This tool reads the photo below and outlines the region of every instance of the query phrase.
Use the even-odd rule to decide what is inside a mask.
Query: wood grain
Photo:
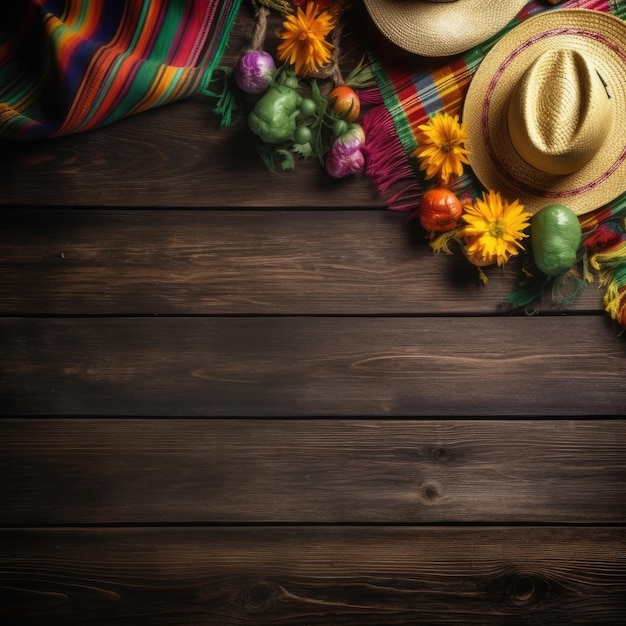
[[[623,415],[625,399],[626,339],[612,333],[606,316],[574,316],[566,318],[546,317],[427,318],[401,317],[205,317],[60,319],[0,318],[0,408],[3,415],[190,416],[238,417],[389,416]]]
[[[469,522],[626,523],[626,462],[623,457],[626,435],[623,421],[585,421],[541,420],[534,421],[260,420],[125,420],[0,419],[0,525],[64,524],[231,523],[456,523]]]
[[[277,624],[300,626],[352,624],[559,625],[567,624],[622,625],[626,607],[626,535],[624,529],[580,528],[306,528],[151,528],[96,530],[8,530],[0,532],[0,609],[10,624],[52,626],[87,624],[94,626],[129,623],[135,626]]]
[[[476,271],[461,255],[434,255],[418,229],[404,225],[407,216],[388,211],[365,211],[333,210],[196,211],[34,210],[22,209],[4,211],[0,240],[0,315],[112,314],[328,314],[497,315],[507,311],[506,298],[523,276],[520,263],[512,262],[503,268],[488,267],[489,285],[480,285]],[[602,291],[589,286],[572,308],[572,312],[602,312]],[[548,297],[537,306],[541,312],[560,312]]]
[[[338,180],[331,178],[315,159],[298,161],[296,170],[283,174],[271,174],[260,161],[254,137],[243,119],[231,128],[220,128],[212,109],[216,101],[199,96],[150,110],[88,133],[68,136],[41,142],[0,142],[0,185],[0,205],[63,206],[206,207],[346,206],[355,208],[384,206],[383,199],[363,175]]]

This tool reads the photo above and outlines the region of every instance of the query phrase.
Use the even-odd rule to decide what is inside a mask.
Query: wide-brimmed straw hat
[[[592,211],[611,201],[626,190],[626,22],[610,14],[582,9],[557,9],[530,17],[501,38],[485,57],[472,80],[465,100],[463,116],[467,131],[466,145],[472,170],[486,188],[497,190],[510,201],[518,199],[531,214],[549,204],[564,204],[579,215]]]
[[[394,44],[410,52],[425,56],[448,56],[465,51],[485,41],[504,27],[529,0],[363,0],[375,25]]]

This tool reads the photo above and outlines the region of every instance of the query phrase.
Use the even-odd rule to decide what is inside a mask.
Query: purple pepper
[[[234,77],[236,83],[241,90],[249,94],[257,94],[266,91],[272,82],[276,67],[272,56],[268,53],[262,50],[245,52],[240,58],[235,68]]]

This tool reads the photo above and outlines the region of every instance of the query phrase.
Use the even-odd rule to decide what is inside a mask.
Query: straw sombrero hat
[[[394,44],[410,52],[425,56],[446,56],[462,52],[485,41],[504,27],[518,13],[528,0],[363,0],[373,21],[380,31]]]
[[[582,9],[559,9],[535,15],[523,22],[501,38],[485,57],[472,80],[465,101],[463,117],[467,130],[466,144],[472,169],[484,187],[499,191],[510,200],[518,199],[531,214],[550,204],[564,204],[579,215],[592,211],[611,201],[626,190],[626,22],[610,14]]]

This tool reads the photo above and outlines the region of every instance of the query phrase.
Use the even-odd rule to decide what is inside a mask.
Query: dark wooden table
[[[501,305],[519,278],[519,265],[488,269],[488,286],[479,286],[474,271],[458,256],[433,255],[419,230],[404,225],[405,215],[391,212],[364,177],[333,181],[312,161],[301,161],[293,173],[270,175],[261,164],[244,121],[221,130],[208,100],[199,97],[151,111],[87,134],[28,144],[3,144],[0,166],[0,503],[0,622],[4,625],[145,625],[526,624],[626,624],[626,517],[625,338],[601,308],[602,292],[591,285],[567,314],[544,302],[535,316],[507,312]],[[233,59],[250,28],[249,15],[242,13],[227,59]]]

